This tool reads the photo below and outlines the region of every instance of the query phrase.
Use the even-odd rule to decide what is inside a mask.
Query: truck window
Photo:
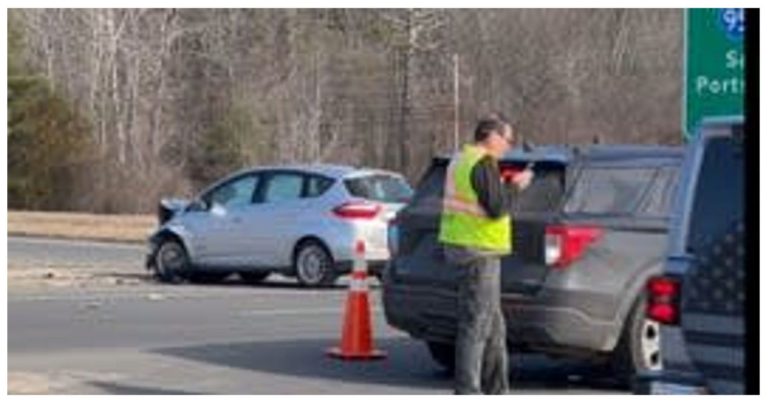
[[[605,215],[625,215],[629,214],[652,217],[663,217],[668,215],[675,189],[677,185],[678,166],[661,166],[659,167],[590,167],[584,168],[576,180],[573,191],[568,198],[564,209],[566,213],[594,214]]]
[[[695,250],[709,238],[720,235],[730,226],[743,218],[744,191],[743,186],[743,151],[739,143],[734,138],[718,137],[708,141],[703,157],[694,192],[688,236],[688,246]]]
[[[587,167],[583,169],[575,183],[574,188],[565,206],[565,212],[570,213],[601,214],[615,214],[632,212],[639,202],[647,186],[654,174],[654,170],[650,168]]]
[[[535,175],[534,179],[526,190],[515,193],[515,198],[513,204],[513,213],[543,213],[555,211],[560,206],[564,190],[564,169],[562,165],[539,165],[535,170]]]

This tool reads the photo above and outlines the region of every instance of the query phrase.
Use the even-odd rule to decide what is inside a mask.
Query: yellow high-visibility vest
[[[438,239],[442,243],[493,251],[502,254],[506,254],[512,251],[511,241],[512,224],[508,214],[496,219],[490,218],[479,203],[477,194],[472,186],[471,179],[472,170],[476,163],[487,155],[482,148],[471,145],[465,145],[460,153],[451,160],[446,173],[442,212]]]

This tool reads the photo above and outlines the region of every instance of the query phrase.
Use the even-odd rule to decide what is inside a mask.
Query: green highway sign
[[[687,9],[685,19],[685,77],[683,105],[683,128],[685,139],[695,136],[696,127],[704,117],[711,117],[743,115],[745,87],[744,75],[745,61],[743,44],[744,24],[744,10],[737,8],[724,8],[720,9]]]

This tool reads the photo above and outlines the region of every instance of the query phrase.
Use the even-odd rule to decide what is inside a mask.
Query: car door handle
[[[238,224],[243,222],[243,221],[242,217],[232,217],[232,222]]]

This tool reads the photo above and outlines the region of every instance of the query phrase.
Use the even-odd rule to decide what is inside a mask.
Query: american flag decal
[[[714,391],[735,394],[743,393],[744,337],[744,321],[743,317],[744,295],[744,228],[743,221],[738,221],[729,226],[726,231],[718,235],[708,235],[695,240],[694,265],[683,281],[681,323],[686,342],[686,347],[692,360]]]

